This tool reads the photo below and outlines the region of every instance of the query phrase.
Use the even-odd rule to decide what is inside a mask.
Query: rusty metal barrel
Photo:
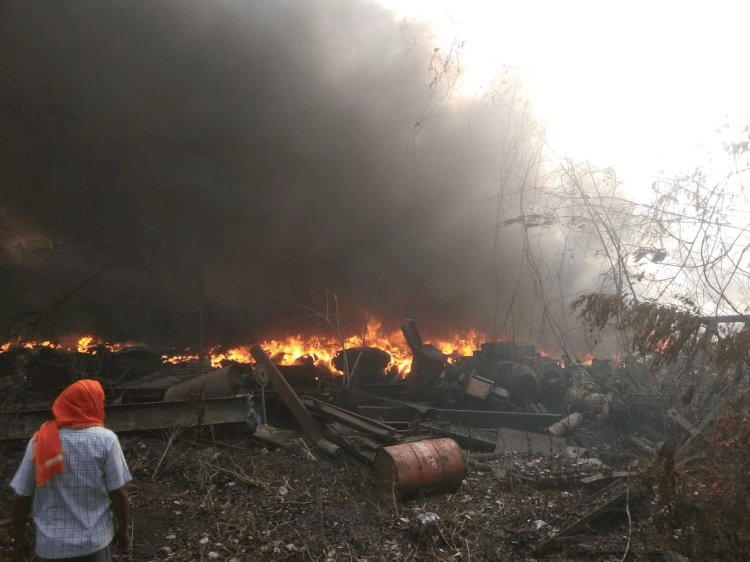
[[[466,462],[462,449],[452,438],[440,438],[412,442],[383,447],[377,450],[374,464],[381,492],[385,494],[397,493],[401,499],[434,492],[455,490],[460,486],[466,472]]]

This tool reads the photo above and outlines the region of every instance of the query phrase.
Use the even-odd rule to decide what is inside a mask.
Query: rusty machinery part
[[[269,386],[271,381],[270,376],[265,366],[261,364],[256,364],[253,368],[253,375],[255,380],[260,386],[265,388]]]
[[[304,431],[309,436],[314,440],[320,450],[337,457],[344,453],[339,446],[327,440],[320,425],[310,414],[301,400],[277,366],[273,364],[261,346],[255,344],[250,351],[256,362],[256,366],[262,366],[266,371],[272,387],[278,394]]]
[[[163,401],[188,400],[214,398],[239,394],[243,386],[243,376],[246,371],[246,367],[236,364],[230,364],[225,367],[191,379],[173,386],[166,390]]]

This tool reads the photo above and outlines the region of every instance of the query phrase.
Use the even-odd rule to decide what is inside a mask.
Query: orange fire
[[[480,347],[481,343],[487,341],[487,336],[475,330],[471,330],[465,334],[454,334],[450,340],[439,340],[433,343],[438,349],[451,358],[470,356]]]
[[[88,335],[80,337],[76,344],[76,352],[96,355],[99,348],[105,348],[112,352],[118,352],[124,348],[133,346],[133,343],[108,343],[93,336]]]
[[[124,348],[133,346],[133,343],[108,343],[93,336],[87,335],[71,339],[72,343],[68,345],[59,342],[26,340],[10,340],[0,345],[0,353],[4,353],[8,351],[12,348],[19,348],[28,349],[43,348],[56,349],[64,351],[75,351],[86,354],[95,355],[101,347],[105,348],[112,352],[117,352]]]
[[[84,336],[78,340],[76,348],[79,353],[87,353],[91,352],[94,354],[96,353],[96,349],[94,349],[95,343],[95,338],[92,336]]]
[[[672,346],[674,342],[674,337],[670,336],[663,339],[651,342],[653,348],[656,353],[662,354],[668,351],[671,346]]]
[[[190,353],[189,349],[182,354],[168,355],[162,355],[161,358],[163,362],[177,365],[178,364],[190,362],[199,360],[199,355]]]
[[[304,359],[312,360],[315,364],[329,368],[336,353],[345,348],[368,346],[385,350],[391,357],[391,365],[401,376],[405,376],[411,365],[411,353],[400,330],[386,331],[379,320],[372,318],[363,333],[340,337],[296,334],[279,339],[270,339],[260,342],[261,346],[277,364],[290,365]],[[86,335],[71,339],[70,346],[54,342],[10,341],[0,344],[0,353],[6,352],[13,347],[33,348],[44,347],[95,355],[102,347],[114,353],[134,343],[108,343],[92,335]],[[470,356],[486,339],[485,335],[474,329],[462,334],[455,334],[447,338],[434,340],[424,339],[439,349],[451,359],[463,356]],[[253,363],[249,344],[228,349],[217,347],[207,350],[205,357],[215,369],[230,362]],[[199,360],[199,354],[187,348],[182,353],[162,355],[162,360],[167,363],[177,364]]]
[[[315,364],[328,367],[336,353],[345,348],[369,346],[378,348],[387,352],[391,357],[391,367],[396,369],[403,377],[408,371],[411,364],[411,353],[399,329],[389,332],[384,330],[381,321],[371,318],[364,333],[341,338],[315,335],[305,336],[298,334],[279,339],[268,339],[259,344],[277,364],[288,365],[293,364],[304,358],[312,360]],[[474,329],[465,334],[456,334],[449,339],[435,341],[433,344],[450,358],[472,355],[484,339],[484,335]],[[212,366],[219,367],[226,362],[253,362],[248,346],[241,346],[224,351],[214,348],[208,353]],[[165,356],[165,360],[172,361],[172,357]]]
[[[14,340],[12,341],[8,341],[0,345],[0,353],[6,352],[13,347],[20,347],[26,349],[32,349],[38,347],[45,347],[53,349],[61,349],[61,346],[59,344],[48,341],[39,342],[27,341]]]
[[[593,353],[589,352],[585,354],[585,355],[581,361],[582,364],[587,366],[591,366],[593,365],[594,357]]]

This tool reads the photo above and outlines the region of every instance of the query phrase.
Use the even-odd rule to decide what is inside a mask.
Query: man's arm
[[[26,528],[32,506],[32,502],[33,496],[24,496],[16,495],[13,500],[11,511],[11,525],[10,534],[14,544],[14,549],[15,555],[18,560],[27,560],[31,552],[31,547],[26,534]]]
[[[108,493],[109,494],[115,519],[117,523],[117,528],[114,541],[115,545],[128,551],[130,550],[131,542],[131,513],[129,496],[125,485],[121,487]]]

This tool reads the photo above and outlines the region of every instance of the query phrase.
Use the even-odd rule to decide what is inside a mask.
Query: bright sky
[[[628,186],[648,185],[650,177],[664,167],[670,169],[691,164],[696,145],[712,142],[712,133],[729,118],[744,119],[750,116],[750,67],[748,63],[747,28],[750,17],[750,2],[697,2],[664,0],[616,2],[601,0],[593,1],[391,0],[377,0],[401,16],[432,21],[439,39],[449,43],[454,37],[464,42],[461,61],[467,72],[462,90],[472,94],[488,84],[503,64],[515,66],[524,77],[526,87],[538,116],[546,125],[550,146],[560,155],[613,167]]]

